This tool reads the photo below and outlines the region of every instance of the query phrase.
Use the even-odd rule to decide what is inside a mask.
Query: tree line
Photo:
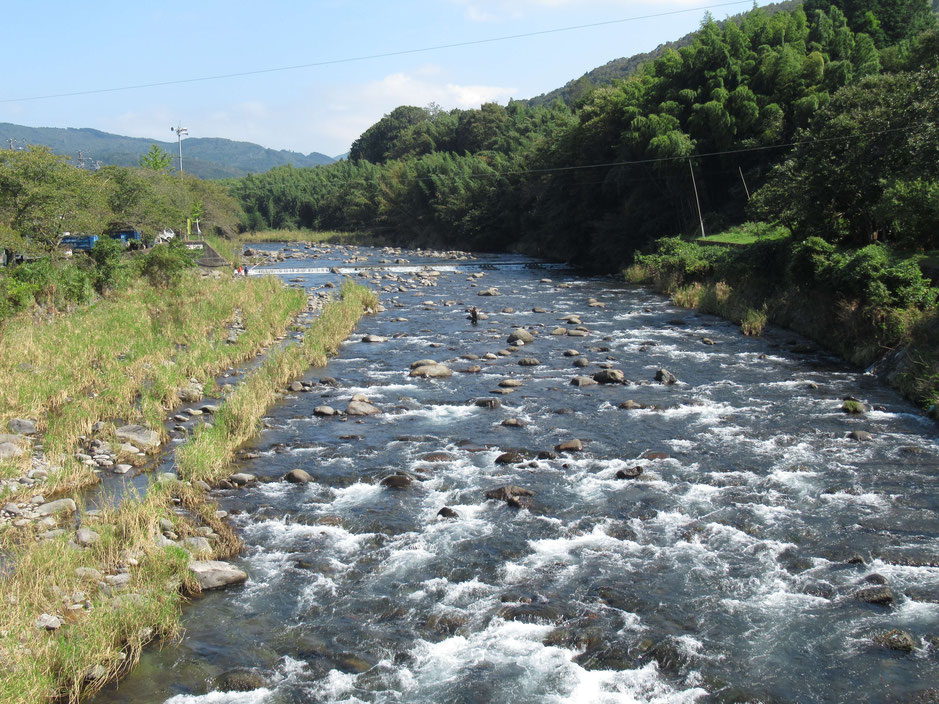
[[[251,228],[303,228],[372,231],[400,244],[522,251],[611,271],[629,262],[635,251],[662,235],[690,235],[700,229],[694,189],[696,185],[707,232],[755,218],[784,223],[800,236],[819,235],[831,241],[859,245],[878,240],[909,248],[939,247],[935,222],[939,199],[937,65],[939,34],[928,0],[807,0],[802,7],[771,14],[758,8],[719,24],[708,15],[691,42],[642,65],[631,77],[600,87],[590,86],[574,101],[532,106],[522,101],[483,104],[479,109],[443,111],[437,107],[399,106],[363,133],[353,145],[348,160],[307,170],[285,166],[228,183]]]
[[[131,228],[141,231],[149,238],[167,228],[184,231],[187,218],[199,218],[210,228],[226,234],[233,233],[240,224],[242,216],[239,206],[221,183],[202,180],[188,174],[169,173],[169,157],[157,147],[140,159],[141,167],[107,166],[97,171],[90,171],[73,166],[67,157],[54,154],[46,147],[32,146],[24,150],[0,150],[0,249],[29,254],[53,252],[66,234],[100,234],[119,228]]]

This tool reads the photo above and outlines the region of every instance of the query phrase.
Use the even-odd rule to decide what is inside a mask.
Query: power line
[[[775,144],[679,156],[608,162],[593,164],[577,165],[506,171],[495,171],[491,173],[471,174],[470,177],[479,176],[497,176],[520,175],[543,173],[545,174],[589,169],[683,161],[702,158],[755,152],[854,139],[855,138],[875,136],[890,133],[908,131],[910,127],[899,127],[864,133],[853,133],[849,135],[788,142]],[[414,178],[414,180],[430,180],[435,176]]]
[[[99,94],[147,88],[161,87],[274,73],[400,56],[507,41],[530,37],[541,36],[587,29],[696,12],[705,11],[746,4],[752,4],[753,0],[734,0],[729,2],[591,23],[509,35],[409,49],[301,64],[248,71],[113,87],[15,98],[0,98],[0,104]]]

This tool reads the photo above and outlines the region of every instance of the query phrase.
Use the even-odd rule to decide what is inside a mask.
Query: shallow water
[[[340,384],[286,398],[271,410],[253,458],[236,469],[274,480],[298,466],[314,477],[306,487],[277,481],[219,494],[248,545],[238,562],[251,576],[246,586],[199,597],[184,613],[186,636],[179,646],[148,650],[134,673],[94,702],[667,702],[716,701],[868,702],[903,701],[939,682],[935,640],[939,633],[939,446],[936,426],[892,392],[783,330],[748,339],[729,323],[676,308],[659,295],[616,283],[529,270],[493,271],[471,282],[466,272],[444,274],[433,287],[382,279],[384,312],[364,319],[334,360],[308,377],[333,376]],[[235,667],[259,668],[269,686],[246,693],[211,692],[213,677]],[[324,403],[342,409],[353,393],[364,393],[384,413],[360,420],[313,417],[313,408]],[[572,437],[584,440],[584,452],[510,465],[494,463],[506,449],[547,450]],[[872,573],[884,577],[896,597],[892,607],[868,605],[852,597]],[[532,508],[519,510],[483,497],[484,492],[509,483],[535,491]],[[502,350],[515,324],[538,331],[535,341],[496,361],[458,359]],[[634,383],[578,388],[568,383],[575,374],[593,375],[607,361]],[[457,372],[446,380],[408,378],[410,363],[423,357],[445,362]],[[887,650],[871,638],[895,627],[911,632],[919,646],[911,655]],[[551,336],[566,314],[581,315],[588,337]],[[876,409],[859,419],[838,410],[845,396],[855,396]],[[406,490],[383,489],[377,482],[398,470],[416,479]],[[665,366],[679,378],[673,387],[652,383],[656,370]],[[490,394],[505,377],[524,382],[508,396]],[[472,304],[491,316],[474,328],[464,317]],[[577,349],[591,365],[575,370],[566,349]],[[845,437],[850,430],[869,430],[875,440],[858,443]],[[643,467],[637,480],[616,479],[617,470]],[[617,406],[628,398],[655,408],[627,411]],[[451,457],[445,462],[425,462],[421,456],[441,450]],[[499,398],[500,409],[476,407],[479,398]],[[444,505],[460,514],[456,521],[436,517]],[[385,344],[361,343],[366,333],[387,336]],[[475,293],[492,285],[504,295],[488,299]],[[387,255],[364,248],[356,251],[377,262]],[[523,429],[500,425],[511,416],[524,421]],[[539,366],[519,366],[521,357],[537,357]],[[305,276],[303,283],[318,287],[323,277]],[[476,363],[482,373],[458,373]],[[591,296],[607,307],[588,307]]]

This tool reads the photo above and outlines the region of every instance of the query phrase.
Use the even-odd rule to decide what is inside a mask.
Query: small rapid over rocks
[[[200,597],[185,612],[186,636],[179,646],[148,650],[132,675],[93,701],[182,704],[316,702],[866,702],[931,700],[939,681],[939,451],[936,426],[891,391],[783,330],[747,339],[729,322],[677,309],[661,296],[614,282],[528,268],[498,269],[499,256],[456,271],[399,274],[375,269],[364,274],[380,292],[384,311],[365,319],[326,368],[312,370],[268,415],[265,432],[234,469],[259,480],[217,492],[248,547],[235,563],[249,575],[245,585]],[[364,248],[292,248],[290,259],[330,267],[349,260],[377,264],[403,255]],[[336,283],[336,276],[306,275],[294,283],[316,290]],[[433,266],[436,259],[406,252],[410,264]],[[845,399],[864,403],[863,413],[844,412]]]

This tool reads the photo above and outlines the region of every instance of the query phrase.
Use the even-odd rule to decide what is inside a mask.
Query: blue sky
[[[446,109],[478,107],[481,102],[531,97],[557,87],[610,60],[648,50],[697,28],[707,7],[717,20],[750,8],[752,0],[727,5],[728,0],[404,0],[392,2],[338,0],[244,2],[240,0],[173,2],[92,0],[88,2],[32,0],[5,4],[0,64],[6,68],[0,94],[0,121],[34,126],[87,127],[132,136],[174,140],[169,127],[181,123],[193,137],[224,137],[304,152],[343,153],[363,130],[398,105],[437,103]],[[245,72],[387,53],[684,10],[688,12],[511,40],[210,81],[35,100],[21,98]]]

